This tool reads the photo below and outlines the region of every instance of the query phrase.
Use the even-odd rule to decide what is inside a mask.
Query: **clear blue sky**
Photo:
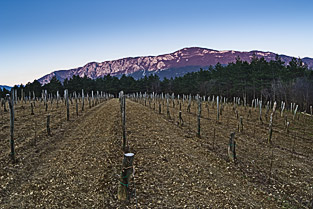
[[[178,0],[128,0],[122,1],[112,0],[0,0],[0,85],[25,84],[55,70],[66,69],[82,66],[91,61],[103,61],[132,56],[155,55],[172,52],[184,47],[196,46],[220,50],[239,50],[243,51],[258,50],[269,51],[299,57],[313,57],[313,1],[265,0],[218,0],[214,1],[206,0],[192,0],[188,1]]]

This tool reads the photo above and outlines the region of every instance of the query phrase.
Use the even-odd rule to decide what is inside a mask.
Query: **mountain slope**
[[[40,84],[44,84],[49,82],[54,75],[61,81],[67,78],[71,78],[72,76],[77,75],[81,77],[86,76],[90,78],[95,79],[103,76],[109,74],[113,76],[121,76],[122,74],[133,75],[136,79],[145,76],[143,75],[156,74],[162,77],[171,77],[182,76],[188,72],[197,71],[201,67],[207,67],[211,65],[216,65],[218,62],[225,65],[231,62],[235,62],[236,58],[239,57],[245,61],[250,61],[253,55],[259,58],[264,57],[266,61],[274,60],[276,58],[277,54],[270,52],[255,51],[245,52],[235,51],[231,50],[227,51],[219,51],[210,49],[195,47],[188,48],[184,48],[169,54],[154,56],[131,57],[110,61],[105,61],[100,63],[94,62],[87,63],[85,66],[68,70],[55,71],[39,79]],[[284,55],[278,55],[284,63],[289,63],[292,57]],[[304,58],[303,60],[311,69],[313,66],[313,58]]]

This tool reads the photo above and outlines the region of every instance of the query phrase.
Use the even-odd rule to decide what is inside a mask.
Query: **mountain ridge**
[[[12,87],[5,85],[0,85],[0,88],[1,90],[6,89],[10,91]]]
[[[171,77],[181,76],[189,72],[198,71],[200,67],[204,68],[215,65],[219,62],[222,66],[235,61],[237,57],[244,61],[250,61],[253,56],[260,58],[263,57],[266,61],[275,60],[277,55],[284,63],[289,63],[293,57],[285,55],[280,55],[269,51],[265,52],[264,51],[254,50],[247,52],[243,51],[227,50],[218,51],[220,50],[209,49],[200,47],[188,47],[170,53],[153,56],[145,56],[127,57],[115,60],[100,62],[90,62],[81,67],[79,67],[67,70],[61,70],[55,71],[40,78],[38,80],[41,84],[45,84],[49,82],[54,75],[62,82],[67,78],[68,79],[75,75],[77,75],[81,77],[86,76],[93,79],[99,78],[109,74],[113,76],[120,76],[124,74],[129,75],[136,75],[135,78],[137,79],[145,75],[150,74],[165,75]],[[301,60],[307,64],[309,68],[313,68],[313,59],[306,57]]]

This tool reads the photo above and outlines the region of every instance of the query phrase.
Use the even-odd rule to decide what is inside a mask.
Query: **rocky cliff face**
[[[109,74],[113,76],[118,76],[123,74],[130,75],[136,75],[136,79],[141,77],[148,74],[155,73],[172,77],[179,76],[191,71],[199,70],[200,67],[207,67],[211,65],[215,65],[219,62],[221,64],[227,64],[231,62],[235,62],[236,58],[239,57],[245,61],[250,61],[253,55],[255,55],[259,58],[264,57],[266,61],[274,60],[277,54],[270,52],[254,51],[246,52],[232,51],[234,50],[224,51],[219,51],[210,49],[195,47],[184,48],[173,53],[156,56],[130,57],[111,61],[105,61],[100,63],[94,62],[89,63],[82,67],[68,70],[62,70],[53,72],[39,79],[40,84],[44,84],[49,82],[54,75],[61,81],[67,78],[71,78],[73,75],[77,75],[81,77],[86,76],[90,78],[95,79],[103,76]],[[303,60],[311,69],[313,66],[313,59],[309,58],[304,58]],[[291,57],[283,55],[279,55],[282,60],[287,63],[293,58]]]

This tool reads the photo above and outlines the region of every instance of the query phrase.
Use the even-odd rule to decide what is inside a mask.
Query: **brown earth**
[[[133,192],[133,196],[128,204],[119,202],[117,196],[123,153],[121,149],[122,133],[119,101],[114,98],[89,108],[87,104],[83,113],[79,108],[79,116],[75,115],[74,105],[71,106],[71,121],[65,121],[65,105],[60,103],[58,109],[55,103],[45,112],[43,104],[37,101],[34,116],[30,115],[30,105],[19,103],[16,108],[15,134],[16,142],[17,163],[11,164],[9,156],[9,113],[0,112],[0,208],[127,208],[208,208],[291,208],[308,207],[313,195],[313,142],[313,117],[303,116],[293,122],[291,114],[287,112],[291,126],[289,135],[284,129],[284,120],[278,113],[274,118],[273,147],[267,143],[268,125],[264,116],[262,125],[257,119],[258,113],[252,108],[251,117],[247,118],[249,107],[246,111],[243,107],[238,108],[239,112],[244,118],[244,133],[237,133],[237,120],[231,105],[226,105],[219,123],[216,123],[216,107],[202,103],[201,138],[196,137],[196,105],[191,106],[192,113],[186,113],[186,101],[182,108],[183,126],[178,125],[178,105],[170,108],[171,119],[166,117],[166,104],[162,106],[162,114],[158,114],[158,102],[153,110],[154,103],[140,104],[130,100],[126,101],[127,137],[131,151],[135,153],[135,174],[130,186]],[[232,131],[236,131],[237,152],[238,160],[236,164],[230,162],[227,157],[227,148],[229,135]],[[47,113],[51,114],[51,122],[52,136],[47,136],[45,128]],[[214,150],[213,147],[213,132],[215,128]]]

